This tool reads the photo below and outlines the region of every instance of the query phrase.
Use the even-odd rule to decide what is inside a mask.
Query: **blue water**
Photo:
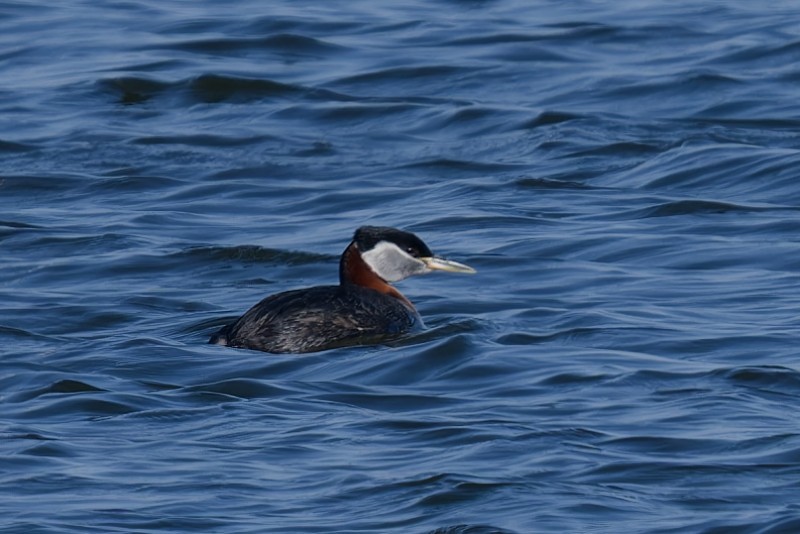
[[[795,2],[586,1],[220,2],[66,0],[50,4],[0,1],[0,533],[216,532],[354,532],[466,534],[555,532],[752,533],[800,532],[800,109],[800,13]],[[477,276],[433,275],[407,280],[399,287],[417,306],[429,329],[384,346],[348,348],[301,356],[278,356],[206,345],[209,334],[269,293],[337,281],[337,257],[361,224],[393,225],[418,233],[435,252],[478,268]]]

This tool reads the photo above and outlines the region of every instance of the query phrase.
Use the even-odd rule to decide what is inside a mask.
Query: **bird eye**
[[[419,255],[418,251],[413,247],[407,247],[406,250],[406,252],[410,254],[411,256],[416,257]]]

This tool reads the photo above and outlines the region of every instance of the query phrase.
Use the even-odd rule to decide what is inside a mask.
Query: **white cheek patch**
[[[383,279],[389,282],[394,282],[402,280],[412,275],[428,272],[426,265],[421,261],[415,258],[401,249],[396,244],[386,241],[380,241],[371,249],[362,253],[362,258],[373,271]]]

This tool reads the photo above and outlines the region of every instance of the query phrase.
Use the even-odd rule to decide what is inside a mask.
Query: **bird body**
[[[320,286],[283,292],[263,299],[234,322],[224,327],[211,338],[210,343],[277,353],[304,353],[351,345],[369,344],[389,340],[423,325],[422,320],[412,303],[389,283],[413,275],[438,270],[469,273],[475,271],[466,265],[435,257],[424,243],[414,234],[386,227],[368,227],[359,228],[340,259],[340,284],[336,286]]]

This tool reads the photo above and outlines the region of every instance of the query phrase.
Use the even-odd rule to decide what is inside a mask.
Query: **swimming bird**
[[[276,353],[307,353],[338,347],[376,343],[391,339],[422,326],[422,320],[413,304],[390,284],[414,275],[438,271],[461,273],[475,273],[474,269],[466,265],[435,256],[424,242],[412,233],[389,227],[363,226],[356,230],[352,240],[341,255],[339,269],[339,285],[320,286],[283,292],[265,298],[232,323],[225,326],[210,338],[209,343]]]

